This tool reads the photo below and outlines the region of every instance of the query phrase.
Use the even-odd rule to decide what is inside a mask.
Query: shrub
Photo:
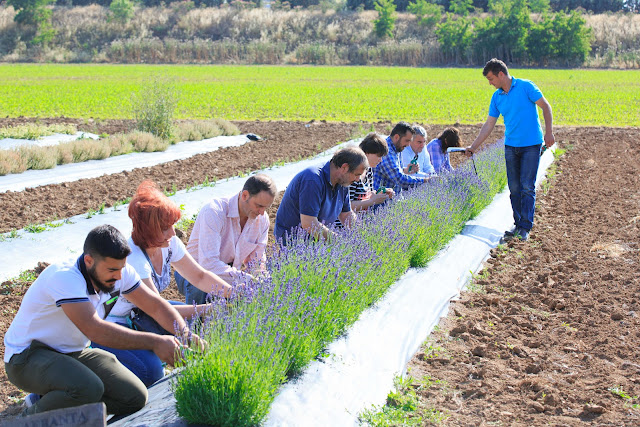
[[[168,140],[160,138],[150,133],[146,132],[134,132],[128,134],[129,141],[133,148],[133,151],[140,152],[150,152],[163,151],[167,149],[170,144]]]
[[[27,165],[27,169],[32,169],[37,170],[54,168],[57,164],[57,152],[49,147],[27,146],[23,146],[19,148],[20,155],[25,159]]]
[[[170,139],[173,131],[173,119],[178,100],[178,94],[175,86],[167,81],[157,78],[152,81],[147,83],[136,93],[132,97],[133,112],[136,122],[136,128],[140,131],[150,133],[162,139]]]
[[[210,138],[223,135],[238,135],[240,132],[236,126],[227,120],[219,119],[212,119],[210,120],[188,121],[178,122],[175,127],[175,133],[173,142],[184,141],[192,141]]]
[[[14,150],[0,150],[0,175],[4,175],[14,173],[19,173],[25,171],[27,168],[27,160],[22,157],[18,151]]]
[[[29,123],[27,124],[0,128],[0,139],[6,138],[23,139],[35,140],[43,136],[53,135],[57,133],[62,134],[75,134],[77,130],[76,126],[71,124],[63,124],[43,125],[35,123]]]

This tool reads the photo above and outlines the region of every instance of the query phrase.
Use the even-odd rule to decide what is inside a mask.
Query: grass
[[[176,118],[198,118],[223,117],[230,120],[320,120],[358,122],[409,120],[430,123],[479,123],[486,119],[490,97],[494,90],[482,75],[480,69],[360,67],[218,66],[122,65],[54,65],[12,64],[0,66],[0,111],[9,116],[67,117],[132,118],[130,101],[131,94],[139,90],[151,75],[159,75],[173,83],[181,95],[177,105]],[[635,95],[640,89],[640,71],[512,69],[513,76],[534,80],[554,109],[554,123],[561,125],[614,126],[640,126]]]
[[[369,409],[362,411],[359,415],[359,420],[364,423],[377,427],[396,426],[421,426],[427,424],[438,424],[446,420],[447,416],[444,412],[431,408],[427,408],[422,405],[416,390],[429,389],[435,384],[440,384],[442,381],[434,380],[428,376],[419,381],[410,376],[403,379],[400,375],[394,379],[394,388],[387,396],[387,400],[385,405],[378,406],[374,405]]]
[[[481,153],[476,160],[480,177],[476,176],[468,162],[453,173],[442,176],[404,194],[404,198],[393,201],[379,208],[375,214],[367,211],[354,229],[341,231],[330,241],[309,241],[303,233],[294,237],[286,247],[275,247],[267,260],[267,275],[248,282],[244,291],[230,302],[220,299],[213,300],[202,328],[204,337],[214,351],[188,355],[183,371],[173,384],[178,414],[190,422],[227,426],[257,425],[263,420],[282,382],[299,375],[310,361],[322,353],[324,348],[359,318],[361,312],[376,302],[409,266],[424,266],[452,238],[461,231],[467,221],[479,213],[506,184],[502,146],[494,146]]]

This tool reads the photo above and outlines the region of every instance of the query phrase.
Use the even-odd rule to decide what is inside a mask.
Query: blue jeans
[[[521,147],[505,146],[505,156],[508,185],[510,192],[510,197],[513,213],[515,226],[530,232],[533,225],[534,217],[536,196],[535,191],[535,184],[540,158],[541,144],[531,146]]]
[[[207,295],[209,295],[188,282],[187,280],[176,271],[175,270],[174,276],[178,289],[181,294],[185,296],[186,303],[190,305],[194,304],[203,304],[207,303]]]
[[[117,349],[103,346],[96,343],[92,342],[90,347],[102,349],[116,356],[119,362],[123,365],[139,378],[143,382],[146,387],[148,387],[163,377],[164,374],[162,362],[154,352],[150,350],[129,350]],[[129,327],[125,324],[118,324],[122,326]]]
[[[92,342],[91,348],[99,348],[115,355],[119,362],[134,374],[148,387],[163,377],[164,374],[163,363],[153,351],[149,350],[127,350],[111,348]],[[145,329],[147,332],[162,333],[166,333],[151,317],[145,314],[144,317]],[[173,305],[184,305],[183,303],[174,301],[167,301]],[[120,325],[129,328],[128,324],[118,323]]]

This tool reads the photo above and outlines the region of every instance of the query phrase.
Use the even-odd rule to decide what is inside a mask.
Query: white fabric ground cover
[[[176,160],[185,159],[198,154],[210,152],[227,147],[235,147],[243,145],[249,141],[245,135],[236,135],[232,136],[220,136],[199,141],[186,141],[177,143],[170,146],[163,152],[153,152],[133,153],[111,157],[105,159],[59,165],[52,169],[44,170],[28,170],[22,173],[0,176],[0,192],[13,191],[21,191],[26,188],[59,183],[76,181],[81,179],[98,177],[109,174],[117,173],[143,167],[149,167]]]
[[[126,236],[130,235],[132,227],[127,213],[128,205],[104,210],[105,214],[97,214],[88,219],[86,214],[78,215],[68,219],[70,223],[38,233],[30,233],[24,230],[17,231],[18,238],[8,238],[0,242],[0,259],[5,260],[0,271],[0,282],[15,277],[23,271],[34,268],[39,261],[54,263],[63,261],[80,254],[86,236],[91,229],[102,224],[110,224],[118,228]],[[179,205],[184,207],[183,216],[188,217],[198,213],[201,207],[214,198],[230,196],[240,191],[246,178],[235,178],[219,181],[213,186],[190,191],[180,191],[170,198]],[[296,173],[309,166],[328,161],[336,150],[345,145],[341,144],[314,157],[303,161],[261,171],[271,176],[279,189],[284,189]],[[126,162],[119,166],[131,169],[140,167],[141,157],[131,155]],[[221,138],[234,138],[238,146],[245,142],[239,137],[217,137]],[[104,167],[100,166],[100,174],[104,173]]]
[[[77,132],[74,134],[55,134],[41,137],[35,140],[8,138],[0,139],[0,150],[5,150],[18,148],[24,146],[37,146],[41,147],[58,145],[62,143],[74,141],[80,139],[91,139],[95,140],[99,139],[99,136],[95,134],[86,132]]]
[[[284,379],[296,376],[329,345],[348,330],[364,311],[381,298],[407,270],[409,266],[425,266],[431,258],[463,229],[466,222],[480,213],[506,184],[503,146],[493,145],[476,156],[477,177],[470,161],[449,174],[444,174],[410,191],[372,212],[364,212],[354,228],[339,233],[329,241],[309,242],[304,231],[284,248],[276,248],[267,260],[268,275],[250,284],[236,301],[231,302],[233,310],[229,311],[225,301],[215,300],[208,312],[213,317],[205,319],[202,335],[215,350],[189,357],[186,367],[176,379],[174,389],[178,414],[190,422],[217,425],[252,426],[263,422]]]
[[[272,405],[266,426],[295,426],[358,425],[358,414],[372,405],[384,404],[388,393],[393,387],[393,380],[396,375],[404,373],[408,362],[442,317],[447,314],[450,300],[456,297],[487,258],[490,249],[497,246],[504,232],[513,225],[513,221],[508,188],[495,197],[492,203],[477,217],[467,223],[461,234],[456,237],[425,268],[409,269],[379,303],[364,313],[350,329],[347,335],[332,343],[327,350],[330,356],[321,361],[313,361],[299,380],[285,384]],[[542,156],[537,178],[537,186],[541,183],[554,156],[550,149]]]

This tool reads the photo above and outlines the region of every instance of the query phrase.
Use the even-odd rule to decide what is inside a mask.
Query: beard
[[[102,293],[109,293],[113,291],[115,287],[116,280],[114,279],[104,282],[99,279],[96,273],[96,269],[95,265],[91,268],[87,268],[87,273],[91,279],[95,287],[99,289]]]

